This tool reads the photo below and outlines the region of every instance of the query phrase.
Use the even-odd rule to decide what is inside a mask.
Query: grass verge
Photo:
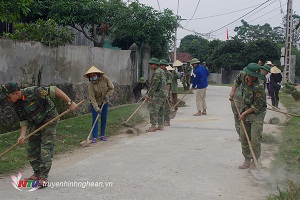
[[[269,200],[286,199],[300,199],[300,145],[300,140],[299,117],[292,117],[285,123],[287,123],[283,130],[281,143],[279,151],[273,164],[273,168],[271,172],[275,174],[280,169],[284,171],[284,177],[277,177],[283,180],[278,179],[277,182],[278,185],[277,188],[279,195],[274,197],[269,197]],[[289,113],[299,114],[300,102],[295,101],[291,95],[287,93],[280,92],[280,100],[283,104]],[[279,188],[286,188],[284,191]]]
[[[87,138],[92,126],[91,123],[91,114],[87,114],[81,116],[61,121],[58,124],[56,136],[55,150],[55,154],[64,153],[76,148],[80,147],[79,143]],[[26,150],[27,144],[23,144],[18,146],[0,158],[0,174],[8,174],[14,172],[15,174],[17,170],[25,167],[28,163],[26,156]],[[126,121],[131,114],[136,110],[139,104],[128,104],[130,105],[119,106],[114,108],[110,108],[108,114],[106,135],[109,136],[117,133],[117,131],[123,127],[122,123]],[[19,131],[15,131],[0,135],[0,153],[4,152],[7,149],[16,143],[17,139],[19,136]],[[138,112],[130,121],[131,126],[144,120],[141,112]]]
[[[184,88],[182,87],[178,87],[178,93],[176,94],[186,94],[188,92],[188,95],[189,94],[193,94],[193,90],[190,90],[189,93],[188,90],[184,90]]]

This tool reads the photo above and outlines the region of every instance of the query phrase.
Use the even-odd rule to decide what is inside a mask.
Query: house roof
[[[186,63],[186,62],[191,60],[192,59],[192,55],[190,53],[178,52],[176,54],[177,59],[175,59],[176,60],[178,60],[184,63]],[[170,56],[171,62],[174,62],[174,57],[174,52],[170,52]]]

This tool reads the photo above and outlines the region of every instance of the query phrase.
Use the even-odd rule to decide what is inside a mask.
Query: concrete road
[[[244,162],[237,134],[234,129],[234,124],[229,99],[230,87],[220,86],[208,86],[207,93],[208,114],[204,116],[192,116],[196,111],[195,94],[189,94],[185,99],[187,107],[179,108],[175,119],[171,121],[171,126],[162,131],[151,133],[142,132],[138,135],[122,134],[108,138],[107,142],[99,142],[84,148],[80,147],[72,153],[57,157],[54,161],[49,178],[51,187],[31,192],[26,189],[19,191],[12,187],[10,176],[0,180],[0,199],[93,199],[186,199],[209,200],[251,200],[266,199],[268,192],[265,188],[265,183],[256,181],[248,170],[239,170],[238,166]],[[31,169],[20,170],[24,178],[32,174]],[[146,123],[140,126],[144,132],[150,125]]]

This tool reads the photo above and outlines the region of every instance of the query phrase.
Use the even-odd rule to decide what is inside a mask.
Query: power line
[[[242,9],[226,13],[224,13],[216,15],[208,16],[199,18],[189,19],[190,20],[194,20],[205,19],[210,18],[217,17],[225,15],[231,14],[245,10],[249,9],[258,5],[261,5],[259,4],[256,5]]]
[[[193,14],[190,20],[192,20],[196,12],[198,7],[201,0],[199,0]]]
[[[266,3],[270,1],[271,0],[268,0],[266,1],[255,8],[249,12],[235,20],[219,28],[215,30],[210,32],[211,33],[215,32],[224,28],[227,27],[227,26],[232,24],[237,21],[246,16],[260,7]]]

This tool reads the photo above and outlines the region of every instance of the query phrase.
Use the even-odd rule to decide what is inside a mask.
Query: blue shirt
[[[202,65],[198,64],[194,69],[193,75],[192,88],[202,89],[207,87],[208,86],[208,82],[207,78],[209,74],[209,71]]]

